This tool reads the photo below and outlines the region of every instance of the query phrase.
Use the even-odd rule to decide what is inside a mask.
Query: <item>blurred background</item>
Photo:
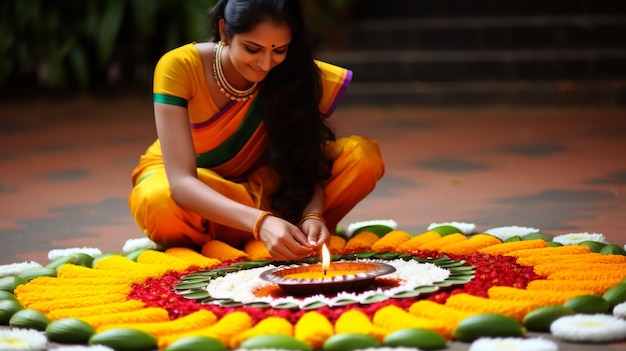
[[[626,2],[607,0],[537,0],[515,1],[491,0],[385,0],[318,0],[303,2],[305,13],[309,20],[319,58],[352,68],[355,81],[347,102],[432,104],[436,105],[517,104],[560,104],[623,105],[626,101]],[[40,94],[110,94],[149,91],[154,64],[165,51],[189,42],[207,40],[210,32],[207,10],[215,2],[211,0],[178,1],[174,0],[31,0],[25,1],[5,0],[0,3],[0,85],[3,99]]]

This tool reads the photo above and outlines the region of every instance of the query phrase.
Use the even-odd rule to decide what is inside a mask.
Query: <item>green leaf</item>
[[[107,0],[105,3],[98,32],[98,36],[97,40],[99,51],[99,62],[103,65],[107,64],[112,56],[115,46],[117,37],[120,30],[122,21],[125,11],[125,0]]]

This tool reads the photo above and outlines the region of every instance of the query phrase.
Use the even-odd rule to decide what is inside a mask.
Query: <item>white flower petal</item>
[[[558,351],[558,345],[553,341],[541,338],[518,338],[508,337],[506,338],[480,338],[474,341],[470,346],[469,351],[503,351],[507,350],[514,351]]]
[[[483,232],[486,234],[489,234],[497,237],[501,240],[504,241],[512,237],[517,236],[523,236],[528,234],[533,233],[539,232],[539,229],[530,227],[512,226],[506,226],[502,227],[498,227],[489,229]]]
[[[348,229],[347,227],[346,233],[348,237],[351,237],[354,232],[355,231],[360,228],[367,226],[378,225],[384,225],[389,227],[395,230],[398,226],[396,222],[393,220],[390,219],[386,220],[373,220],[356,222],[349,224]]]
[[[458,222],[454,221],[452,222],[432,223],[428,226],[427,230],[430,230],[437,227],[446,225],[448,226],[452,226],[460,230],[463,234],[468,235],[474,233],[476,226],[474,223]]]
[[[592,233],[583,232],[579,233],[572,233],[555,236],[553,239],[554,242],[560,243],[564,245],[575,245],[585,241],[595,241],[607,244],[608,243],[605,238],[603,234],[597,233]]]
[[[619,318],[626,319],[626,302],[624,302],[619,304],[614,307],[612,312],[614,316]]]
[[[353,351],[419,351],[421,350],[413,347],[391,347],[379,346],[381,347],[376,347],[361,349],[356,349]]]
[[[24,270],[35,267],[41,267],[42,265],[36,262],[32,261],[27,261],[20,263],[16,263],[4,265],[0,265],[0,277],[12,276],[17,275],[23,272]]]
[[[7,351],[32,351],[45,350],[47,346],[47,338],[43,332],[31,329],[20,329],[16,328],[14,329],[0,329],[0,350]]]
[[[123,247],[123,253],[129,253],[139,249],[157,249],[158,245],[147,237],[142,238],[128,239],[125,243]]]
[[[342,292],[333,297],[326,297],[322,295],[310,296],[302,299],[260,297],[255,296],[254,292],[258,290],[274,284],[259,278],[260,274],[264,271],[275,267],[271,265],[230,273],[225,276],[213,279],[208,284],[206,289],[213,298],[229,298],[242,303],[261,302],[267,302],[274,306],[284,303],[296,302],[301,307],[311,303],[321,301],[328,305],[333,306],[338,301],[348,299],[363,302],[372,295],[381,293],[391,297],[397,293],[412,290],[417,287],[431,285],[436,282],[445,281],[450,275],[450,271],[431,263],[420,263],[414,260],[406,261],[402,259],[383,261],[395,267],[396,271],[386,275],[385,278],[396,279],[403,282],[400,287],[383,290],[371,290],[355,293]],[[364,259],[356,262],[384,262],[381,260],[370,260]]]
[[[550,329],[554,336],[567,341],[580,342],[604,342],[621,340],[626,339],[626,321],[610,315],[600,314],[589,315],[580,314],[569,316],[565,316],[558,319],[551,324]]]
[[[84,247],[82,248],[78,248],[56,249],[50,250],[48,253],[48,259],[51,261],[61,257],[69,256],[76,253],[83,253],[93,257],[97,256],[102,255],[101,249],[95,248]]]

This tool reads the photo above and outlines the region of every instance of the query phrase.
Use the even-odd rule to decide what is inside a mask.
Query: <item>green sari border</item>
[[[158,93],[153,93],[153,101],[159,103],[178,106],[186,108],[188,107],[188,100],[178,97],[175,96]]]
[[[221,144],[212,150],[201,154],[196,155],[196,165],[200,168],[212,168],[225,163],[236,156],[248,142],[261,123],[262,119],[262,115],[257,107],[257,102],[255,99],[241,124],[235,132]]]

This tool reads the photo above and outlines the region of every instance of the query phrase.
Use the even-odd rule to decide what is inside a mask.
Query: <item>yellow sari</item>
[[[270,169],[258,163],[266,147],[268,137],[263,125],[262,114],[255,108],[257,100],[256,92],[249,100],[230,103],[220,111],[212,100],[205,77],[202,59],[194,44],[189,44],[166,53],[157,64],[154,77],[154,102],[187,107],[196,156],[198,176],[204,183],[228,197],[243,204],[266,210],[271,210],[269,197],[276,188],[277,178]],[[131,212],[138,224],[151,239],[165,246],[201,246],[209,240],[218,238],[223,239],[252,236],[212,222],[178,206],[171,196],[164,168],[160,144],[157,139],[141,157],[132,175],[134,187],[129,197],[129,205]],[[328,145],[328,150],[335,160],[331,178],[324,185],[326,198],[324,215],[330,230],[334,230],[338,222],[361,200],[374,188],[376,181],[383,175],[384,169],[377,142],[361,137],[353,136],[340,139]],[[339,99],[350,83],[352,73],[347,69],[316,61],[321,73],[323,93],[319,109],[324,116],[331,116]],[[240,247],[242,242],[229,242]]]

